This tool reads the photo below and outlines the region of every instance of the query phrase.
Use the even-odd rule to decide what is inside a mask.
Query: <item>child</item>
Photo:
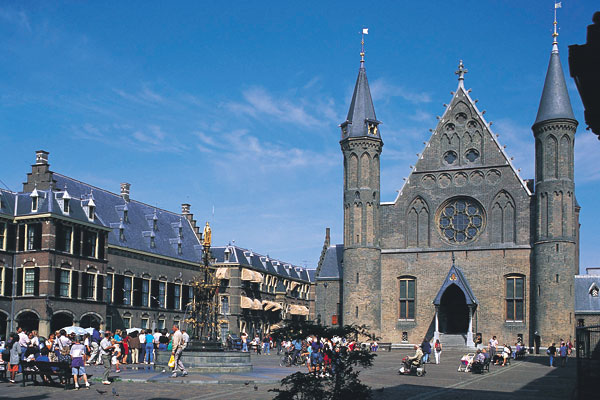
[[[113,347],[114,345],[112,356],[112,364],[116,366],[116,372],[119,373],[121,372],[120,367],[119,359],[121,356],[121,352],[119,343],[114,339],[112,341]]]
[[[71,365],[73,377],[75,387],[75,391],[79,389],[79,376],[83,376],[83,381],[84,379],[86,389],[89,389],[90,385],[87,379],[85,368],[86,351],[86,347],[82,344],[81,344],[79,339],[75,338],[74,342],[70,350],[70,355],[72,360]]]

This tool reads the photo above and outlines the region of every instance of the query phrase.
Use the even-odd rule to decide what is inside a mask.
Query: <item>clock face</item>
[[[444,203],[438,211],[437,223],[440,235],[447,241],[454,244],[461,244],[468,243],[474,240],[478,237],[484,226],[484,216],[483,209],[479,203],[474,199],[463,197],[451,199]]]

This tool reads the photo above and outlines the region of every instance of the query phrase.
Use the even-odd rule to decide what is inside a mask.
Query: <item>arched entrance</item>
[[[82,317],[80,321],[80,326],[85,329],[86,328],[90,328],[90,327],[98,329],[100,328],[101,319],[97,316],[93,314],[87,314]]]
[[[65,327],[72,326],[73,324],[73,316],[64,312],[54,313],[51,319],[50,326],[50,332],[54,332],[61,329]]]
[[[453,284],[448,286],[442,295],[439,307],[439,329],[441,333],[454,334],[463,334],[467,332],[469,328],[469,310],[464,293],[457,285]]]
[[[28,331],[39,330],[39,316],[33,312],[30,311],[20,312],[16,318],[17,326],[22,328],[23,330]]]

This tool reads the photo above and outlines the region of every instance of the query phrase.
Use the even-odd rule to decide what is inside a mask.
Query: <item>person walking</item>
[[[556,350],[555,343],[552,343],[550,347],[546,351],[549,356],[549,364],[552,368],[554,365],[554,359],[556,355]]]
[[[145,353],[146,345],[146,331],[142,329],[138,334],[139,344],[139,356],[138,356],[142,363],[146,364],[145,359],[147,358],[145,357],[146,351]]]
[[[71,359],[71,365],[75,389],[75,390],[79,390],[79,377],[82,376],[85,384],[86,389],[89,389],[90,385],[88,381],[85,369],[85,365],[86,351],[85,346],[81,344],[79,339],[75,338],[74,342],[71,347],[70,351]]]
[[[263,338],[263,353],[266,355],[270,355],[270,343],[271,341],[269,336],[267,335],[266,334]]]
[[[247,334],[245,332],[241,334],[242,344],[242,352],[248,352],[248,341],[247,343],[248,338]]]
[[[112,349],[114,348],[111,341],[111,337],[110,332],[106,331],[104,335],[104,339],[100,343],[100,355],[103,363],[104,369],[103,378],[102,383],[106,385],[110,385],[109,376],[111,368],[111,357]]]
[[[428,339],[426,338],[425,337],[421,345],[421,348],[424,354],[423,359],[423,363],[429,363],[429,357],[431,353],[431,345]]]
[[[10,348],[10,354],[9,367],[8,369],[10,373],[10,377],[9,382],[14,384],[16,375],[19,369],[19,365],[21,357],[21,354],[25,352],[23,352],[19,342],[19,335],[15,333],[11,334]]]
[[[567,364],[568,348],[564,341],[563,343],[562,341],[559,351],[559,354],[561,362],[561,367],[566,367]]]
[[[91,352],[88,362],[89,365],[95,364],[98,365],[101,363],[101,359],[100,355],[99,346],[101,339],[101,334],[94,325],[92,334],[90,338],[90,342]]]
[[[435,359],[437,365],[438,363],[439,365],[441,356],[442,350],[442,345],[439,339],[436,339],[436,341],[434,345],[435,355]]]
[[[179,329],[178,325],[173,325],[172,346],[172,353],[171,353],[174,357],[175,365],[173,371],[172,378],[177,378],[177,371],[179,368],[182,372],[182,376],[187,376],[188,374],[182,361],[181,360],[181,356],[183,352],[185,344],[184,340],[183,335]]]

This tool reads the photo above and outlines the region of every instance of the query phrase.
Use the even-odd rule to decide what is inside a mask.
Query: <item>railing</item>
[[[594,325],[596,326],[576,327],[576,346],[577,368],[577,397],[582,399],[593,398],[597,395],[597,383],[600,378],[600,325]]]

